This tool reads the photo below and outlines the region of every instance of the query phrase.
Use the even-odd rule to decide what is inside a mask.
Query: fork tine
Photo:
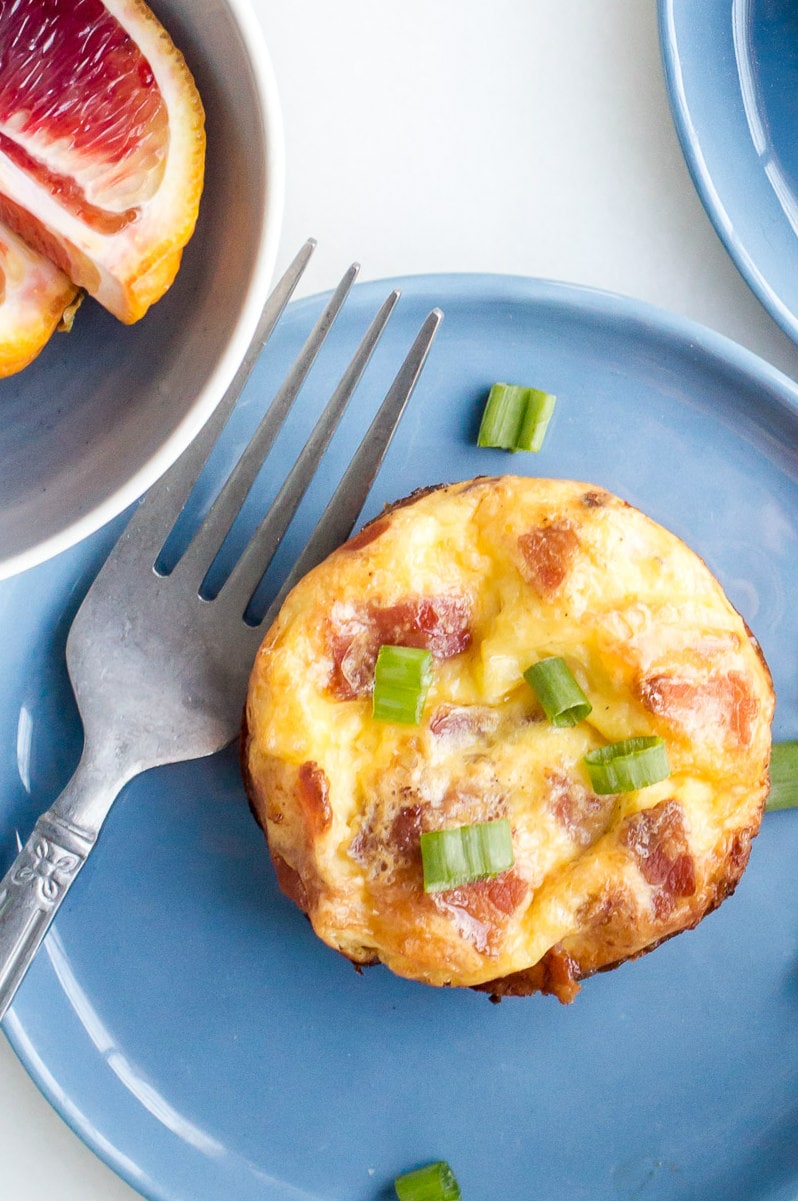
[[[437,307],[427,316],[366,433],[326,507],[316,528],[263,619],[258,624],[268,628],[290,590],[298,580],[341,544],[349,535],[360,513],[404,411],[424,366],[443,314]],[[236,566],[231,596],[224,601],[235,605],[239,615],[243,615],[266,569],[262,558],[261,529],[268,521],[268,514]]]
[[[198,588],[234,521],[300,390],[359,272],[359,264],[352,264],[342,278],[315,324],[252,437],[244,449],[235,467],[223,484],[208,513],[172,572],[176,579],[195,580]]]
[[[308,487],[379,340],[400,295],[397,289],[388,296],[373,319],[319,419],[270,507],[251,538],[246,551],[235,565],[219,593],[224,592],[224,604],[242,614],[257,583],[268,567]]]
[[[250,343],[238,369],[219,404],[193,441],[173,465],[144,495],[112,553],[116,555],[134,551],[154,563],[158,553],[184,506],[201,472],[249,377],[256,362],[290,299],[316,247],[316,239],[308,239],[284,273],[268,297]]]

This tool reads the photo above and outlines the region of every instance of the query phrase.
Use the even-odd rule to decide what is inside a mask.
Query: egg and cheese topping
[[[773,692],[760,650],[706,565],[674,535],[607,491],[587,483],[507,477],[469,481],[420,493],[375,519],[293,589],[257,655],[247,701],[243,758],[250,800],[266,835],[281,886],[307,913],[319,937],[358,963],[381,961],[398,974],[431,984],[480,987],[496,995],[545,991],[569,1001],[583,976],[639,954],[698,921],[732,891],[744,869],[766,798]],[[500,874],[432,893],[424,892],[419,842],[422,832],[500,819],[510,821],[514,863]],[[433,654],[432,680],[418,727],[374,721],[371,700],[376,658],[382,644],[424,648]],[[665,740],[670,777],[634,792],[597,796],[582,761],[589,751],[629,737],[654,735]],[[593,707],[586,719],[568,729],[551,725],[523,674],[531,664],[551,655],[563,658]]]

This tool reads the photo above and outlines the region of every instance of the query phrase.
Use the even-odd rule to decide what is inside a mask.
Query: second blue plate
[[[685,156],[701,199],[717,231],[741,273],[771,315],[792,339],[798,342],[798,139],[794,136],[798,120],[798,7],[789,0],[659,0],[660,36],[672,111]]]

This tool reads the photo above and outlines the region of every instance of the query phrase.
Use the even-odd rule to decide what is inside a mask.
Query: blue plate
[[[798,341],[798,138],[798,5],[788,0],[659,0],[660,35],[672,110],[686,160],[706,210],[742,275],[772,316],[793,339]]]
[[[492,1005],[482,993],[417,986],[376,967],[362,974],[315,939],[304,917],[278,892],[261,834],[248,814],[233,750],[213,758],[147,773],[127,787],[6,1019],[5,1029],[32,1076],[67,1121],[120,1174],[152,1201],[386,1201],[395,1174],[432,1159],[449,1158],[468,1199],[537,1200],[794,1201],[798,1187],[798,812],[769,815],[738,893],[696,929],[634,963],[588,981],[571,1007],[540,997]],[[500,277],[441,276],[400,281],[404,295],[287,544],[285,560],[295,554],[426,312],[439,303],[446,315],[426,369],[368,503],[366,516],[422,484],[508,470],[577,478],[609,487],[667,525],[705,557],[761,641],[776,680],[778,736],[798,734],[798,388],[759,359],[704,329],[615,296],[556,284]],[[77,762],[81,736],[63,661],[69,619],[121,526],[118,521],[56,559],[1,585],[0,842],[5,868],[14,853],[15,838],[53,798]],[[345,360],[390,285],[368,284],[355,289],[256,488],[262,506],[309,429]],[[560,403],[538,456],[476,450],[473,442],[486,389],[498,377],[557,392]],[[210,475],[218,474],[249,434],[322,304],[317,297],[292,305],[246,390]]]

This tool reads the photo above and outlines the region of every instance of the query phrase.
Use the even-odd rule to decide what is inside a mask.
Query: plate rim
[[[761,258],[749,245],[750,227],[741,236],[738,225],[723,206],[730,197],[720,197],[701,142],[701,135],[694,125],[690,105],[685,91],[676,22],[677,11],[683,8],[685,0],[657,0],[659,41],[670,110],[683,155],[695,189],[717,235],[743,279],[767,312],[793,342],[798,343],[798,291],[794,298],[794,308],[767,280],[767,263],[762,267]],[[753,152],[750,160],[758,170],[759,157]],[[783,211],[775,204],[772,212],[783,219]],[[765,242],[758,241],[755,249],[761,251]],[[744,107],[740,96],[740,110],[744,119]]]

